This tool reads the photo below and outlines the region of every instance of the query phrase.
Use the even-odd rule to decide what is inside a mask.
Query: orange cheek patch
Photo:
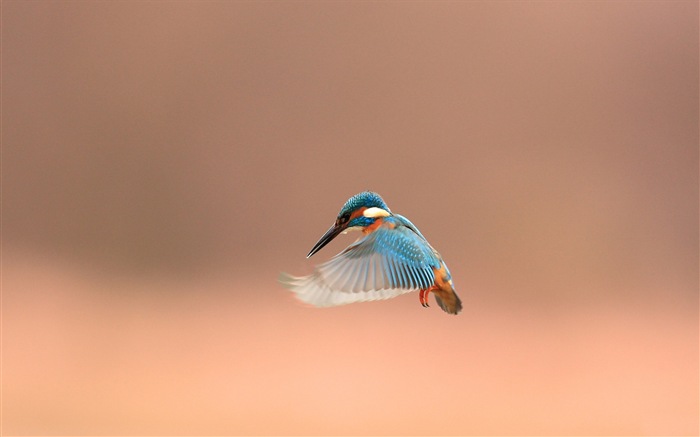
[[[351,214],[350,219],[351,220],[358,217],[362,216],[364,212],[367,208],[366,207],[362,207],[358,209]]]

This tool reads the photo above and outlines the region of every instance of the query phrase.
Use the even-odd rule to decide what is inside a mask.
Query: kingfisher
[[[418,290],[422,307],[429,307],[429,296],[432,291],[439,308],[450,314],[458,314],[462,308],[462,304],[454,289],[452,277],[448,268],[441,256],[428,242],[415,225],[406,218],[391,211],[379,194],[366,190],[350,198],[340,210],[334,223],[312,248],[306,258],[311,257],[341,233],[358,230],[363,234],[358,240],[329,260],[316,266],[312,275],[298,277],[282,273],[278,280],[304,302],[321,308],[358,302],[387,299]]]

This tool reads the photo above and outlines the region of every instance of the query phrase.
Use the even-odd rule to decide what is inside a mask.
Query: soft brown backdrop
[[[3,434],[698,434],[698,2],[131,2],[3,1],[2,6],[2,428]],[[303,258],[349,196],[366,188],[380,192],[393,210],[410,217],[448,261],[466,308],[457,318],[419,305],[417,296],[329,309],[304,308],[275,282],[280,270],[302,275],[353,240],[341,237],[309,261]]]

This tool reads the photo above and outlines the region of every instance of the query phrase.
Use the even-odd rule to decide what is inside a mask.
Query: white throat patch
[[[371,218],[386,217],[390,215],[391,214],[387,211],[381,208],[375,207],[370,207],[372,208],[368,208],[363,211],[363,216],[366,217]]]

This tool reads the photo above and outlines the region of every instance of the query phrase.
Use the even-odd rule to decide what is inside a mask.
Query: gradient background
[[[698,434],[698,19],[698,2],[356,2],[2,2],[2,433],[14,434]],[[326,309],[305,308],[275,282],[280,271],[304,274],[354,240],[343,236],[310,260],[304,258],[348,197],[367,188],[380,192],[391,208],[413,220],[448,262],[466,309],[457,318],[420,306],[416,293],[386,301]]]

